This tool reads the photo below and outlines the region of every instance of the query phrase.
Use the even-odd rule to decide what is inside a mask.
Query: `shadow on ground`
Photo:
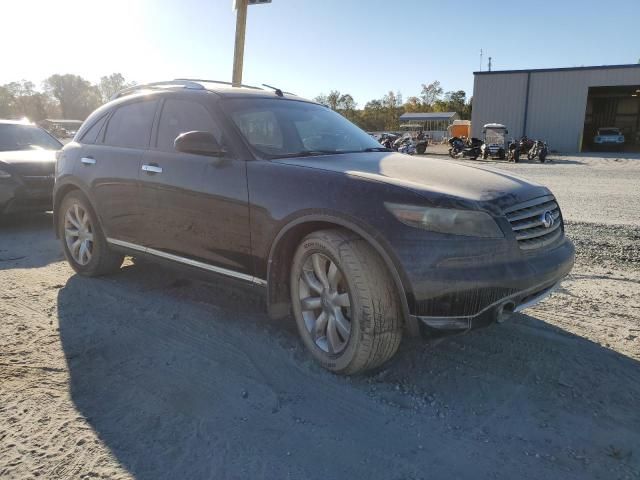
[[[16,268],[32,268],[41,267],[63,259],[59,243],[55,238],[51,213],[35,213],[19,215],[0,216],[0,270]]]
[[[70,371],[70,391],[76,406],[119,461],[136,478],[146,480],[185,478],[363,478],[405,479],[422,478],[632,478],[639,473],[640,420],[637,407],[640,396],[640,367],[635,361],[525,315],[518,315],[510,323],[431,344],[409,341],[384,369],[355,379],[336,377],[315,366],[303,350],[290,321],[272,323],[264,316],[262,294],[226,283],[203,283],[142,262],[128,267],[116,276],[96,280],[72,276],[58,295],[58,310],[61,340]]]

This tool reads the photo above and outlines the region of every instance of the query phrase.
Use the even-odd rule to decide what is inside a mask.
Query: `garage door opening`
[[[623,86],[593,87],[589,88],[583,134],[582,151],[613,151],[640,152],[640,85],[634,86]]]

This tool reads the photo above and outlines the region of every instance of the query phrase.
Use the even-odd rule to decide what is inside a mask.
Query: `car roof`
[[[231,83],[223,81],[196,79],[177,79],[175,80],[155,82],[133,86],[116,93],[111,100],[113,100],[134,94],[143,93],[148,93],[158,91],[206,91],[211,92],[221,97],[227,97],[272,98],[276,97],[293,99],[305,101],[309,101],[289,92],[285,92],[275,87],[265,86],[267,89],[260,87],[245,85],[238,87],[233,87]]]

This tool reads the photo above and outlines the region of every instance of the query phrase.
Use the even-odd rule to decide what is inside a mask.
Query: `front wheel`
[[[93,210],[89,202],[83,194],[78,191],[72,191],[63,198],[58,211],[58,233],[62,240],[63,250],[69,264],[77,273],[87,276],[97,276],[115,272],[121,267],[124,256],[109,249],[104,235]]]
[[[397,350],[402,336],[402,317],[397,291],[388,271],[382,260],[367,242],[356,235],[343,230],[323,230],[309,234],[303,239],[294,256],[290,280],[292,306],[299,333],[306,347],[317,361],[326,369],[338,374],[355,374],[377,367],[391,358]]]
[[[545,150],[542,150],[539,155],[539,159],[540,163],[544,163],[546,161],[547,153]]]

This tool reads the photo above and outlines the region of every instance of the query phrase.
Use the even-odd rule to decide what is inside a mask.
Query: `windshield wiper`
[[[301,151],[279,155],[274,158],[302,157],[306,157],[333,154],[342,153],[337,151],[331,150],[305,150]]]

